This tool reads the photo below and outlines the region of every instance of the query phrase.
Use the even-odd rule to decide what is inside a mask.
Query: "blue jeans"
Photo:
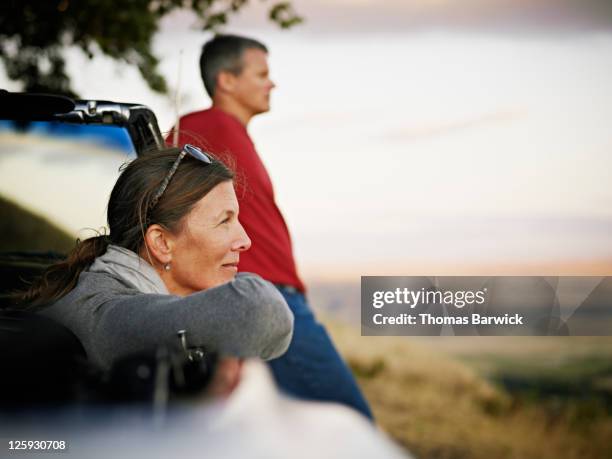
[[[277,286],[290,307],[295,317],[293,338],[287,352],[279,358],[268,362],[279,387],[287,393],[296,397],[308,400],[337,402],[348,406],[358,411],[372,420],[372,414],[366,401],[361,393],[351,372],[340,356],[323,326],[317,322],[303,294],[293,289],[282,286]]]

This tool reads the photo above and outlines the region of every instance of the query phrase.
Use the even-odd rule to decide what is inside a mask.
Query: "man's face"
[[[243,64],[242,71],[235,78],[233,88],[233,95],[235,100],[253,115],[269,111],[270,107],[270,94],[275,85],[271,80],[269,76],[269,70],[267,60],[267,53],[257,48],[251,48],[244,51],[242,58]]]

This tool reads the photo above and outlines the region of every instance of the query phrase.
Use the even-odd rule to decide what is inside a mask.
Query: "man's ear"
[[[217,89],[231,94],[234,90],[236,82],[236,76],[232,72],[226,71],[220,71],[217,76]]]
[[[172,261],[172,240],[170,232],[158,224],[154,224],[147,228],[145,235],[145,242],[149,255],[154,259],[150,261],[156,261],[161,264],[164,265]]]

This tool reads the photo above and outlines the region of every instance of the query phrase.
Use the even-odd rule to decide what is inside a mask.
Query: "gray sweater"
[[[169,295],[159,276],[149,264],[134,253],[120,247],[110,246],[106,254],[96,260],[89,269],[81,273],[76,288],[41,312],[69,328],[81,341],[91,361],[106,369],[118,358],[139,352],[152,350],[161,344],[178,351],[181,345],[176,332],[186,329],[189,346],[202,346],[208,351],[216,351],[223,355],[269,359],[282,355],[290,344],[293,328],[293,315],[282,296],[273,285],[253,274],[241,273],[229,283],[184,297]]]

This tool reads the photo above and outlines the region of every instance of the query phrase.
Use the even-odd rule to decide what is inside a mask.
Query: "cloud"
[[[509,122],[516,120],[524,116],[524,113],[518,110],[503,110],[495,112],[487,113],[468,118],[431,122],[420,123],[394,129],[386,132],[383,137],[388,140],[400,142],[412,141],[438,137],[486,125]]]
[[[295,10],[306,18],[307,23],[300,27],[306,31],[328,33],[406,32],[432,28],[461,29],[500,32],[523,32],[537,33],[606,30],[612,30],[612,2],[605,0],[425,0],[418,1],[392,0],[379,1],[367,0],[292,0]],[[230,22],[229,29],[272,27],[267,21],[266,4],[262,5],[257,2],[246,8]]]

